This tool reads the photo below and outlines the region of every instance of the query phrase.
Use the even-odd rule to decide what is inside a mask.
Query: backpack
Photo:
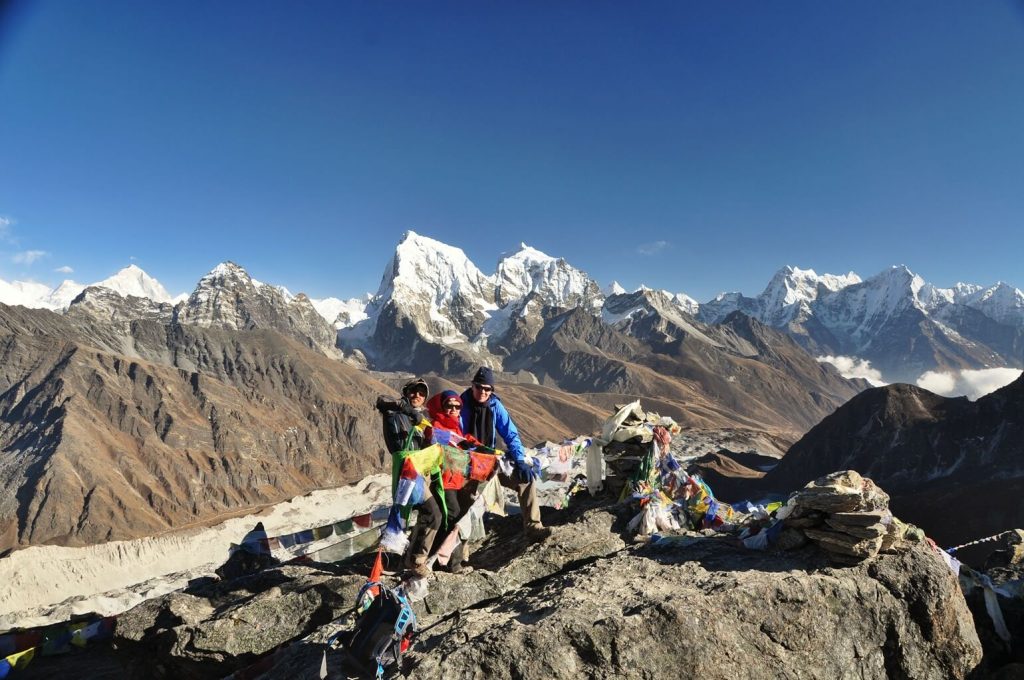
[[[335,647],[340,640],[353,659],[365,672],[375,669],[375,678],[383,678],[387,667],[400,666],[402,654],[408,649],[416,629],[416,617],[410,603],[401,586],[397,588],[391,588],[378,581],[368,581],[362,588],[357,598],[357,604],[369,599],[369,604],[360,614],[352,631],[337,633],[327,640],[327,645]]]

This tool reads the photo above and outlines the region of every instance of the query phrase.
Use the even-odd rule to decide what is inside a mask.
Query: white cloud
[[[48,252],[40,250],[29,250],[27,251],[20,252],[12,256],[12,261],[17,264],[31,265],[35,262],[44,257],[49,255]]]
[[[15,220],[9,217],[0,215],[0,241],[11,243],[15,242],[11,228],[15,224]]]
[[[931,371],[924,373],[915,383],[920,387],[943,396],[966,396],[973,401],[1014,381],[1022,375],[1022,370],[1007,368],[989,368],[991,369],[965,370],[958,373]]]
[[[859,378],[866,380],[875,387],[887,385],[883,379],[880,371],[871,367],[870,361],[855,357],[839,356],[821,356],[816,358],[817,362],[833,364],[843,377],[850,379]]]
[[[655,242],[645,243],[637,246],[636,251],[638,254],[646,256],[652,256],[664,251],[665,250],[670,247],[670,243],[664,240],[654,241]]]
[[[67,265],[56,268],[54,271],[59,273],[66,274],[70,274],[74,272],[73,268]]]
[[[954,374],[935,371],[928,371],[920,376],[916,381],[917,386],[940,395],[948,396],[952,396],[956,390],[957,381]]]

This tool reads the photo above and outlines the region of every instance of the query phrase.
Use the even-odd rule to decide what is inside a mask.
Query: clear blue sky
[[[323,2],[51,0],[7,3],[0,23],[0,278],[59,282],[57,267],[70,266],[81,283],[97,280],[134,260],[175,293],[191,289],[198,277],[222,259],[234,259],[259,278],[319,297],[373,291],[397,241],[408,228],[463,248],[485,272],[521,241],[572,262],[600,280],[681,290],[703,301],[724,289],[757,294],[782,264],[867,275],[901,262],[935,283],[1007,281],[1024,288],[1024,5],[1013,1],[789,2]]]

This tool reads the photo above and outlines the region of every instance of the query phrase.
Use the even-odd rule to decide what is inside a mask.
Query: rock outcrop
[[[732,677],[783,678],[965,678],[981,659],[981,646],[954,574],[923,544],[904,545],[894,554],[877,554],[852,567],[833,568],[823,552],[813,546],[785,552],[748,551],[724,535],[667,537],[651,544],[629,544],[621,534],[631,512],[627,506],[592,506],[545,517],[554,533],[542,543],[528,546],[521,541],[516,517],[498,521],[485,545],[471,558],[476,569],[468,575],[433,574],[427,599],[417,604],[421,631],[401,670],[409,678]],[[246,665],[260,649],[269,653],[290,635],[301,636],[309,630],[274,611],[272,603],[280,599],[282,611],[320,611],[325,617],[344,610],[362,577],[335,575],[313,566],[275,567],[248,581],[262,586],[208,585],[209,591],[169,596],[126,613],[117,644],[127,658],[159,648],[165,677],[214,677]],[[348,622],[344,620],[317,628],[272,656],[264,678],[318,678],[325,639]],[[348,677],[345,654],[332,650],[327,657],[329,678]]]

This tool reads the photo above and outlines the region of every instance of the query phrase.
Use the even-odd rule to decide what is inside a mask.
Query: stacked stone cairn
[[[819,478],[793,494],[777,516],[782,519],[788,533],[795,530],[824,550],[834,563],[848,565],[857,563],[875,556],[880,552],[896,551],[904,541],[923,540],[920,530],[896,520],[889,510],[889,496],[870,480],[853,471],[841,471]]]

